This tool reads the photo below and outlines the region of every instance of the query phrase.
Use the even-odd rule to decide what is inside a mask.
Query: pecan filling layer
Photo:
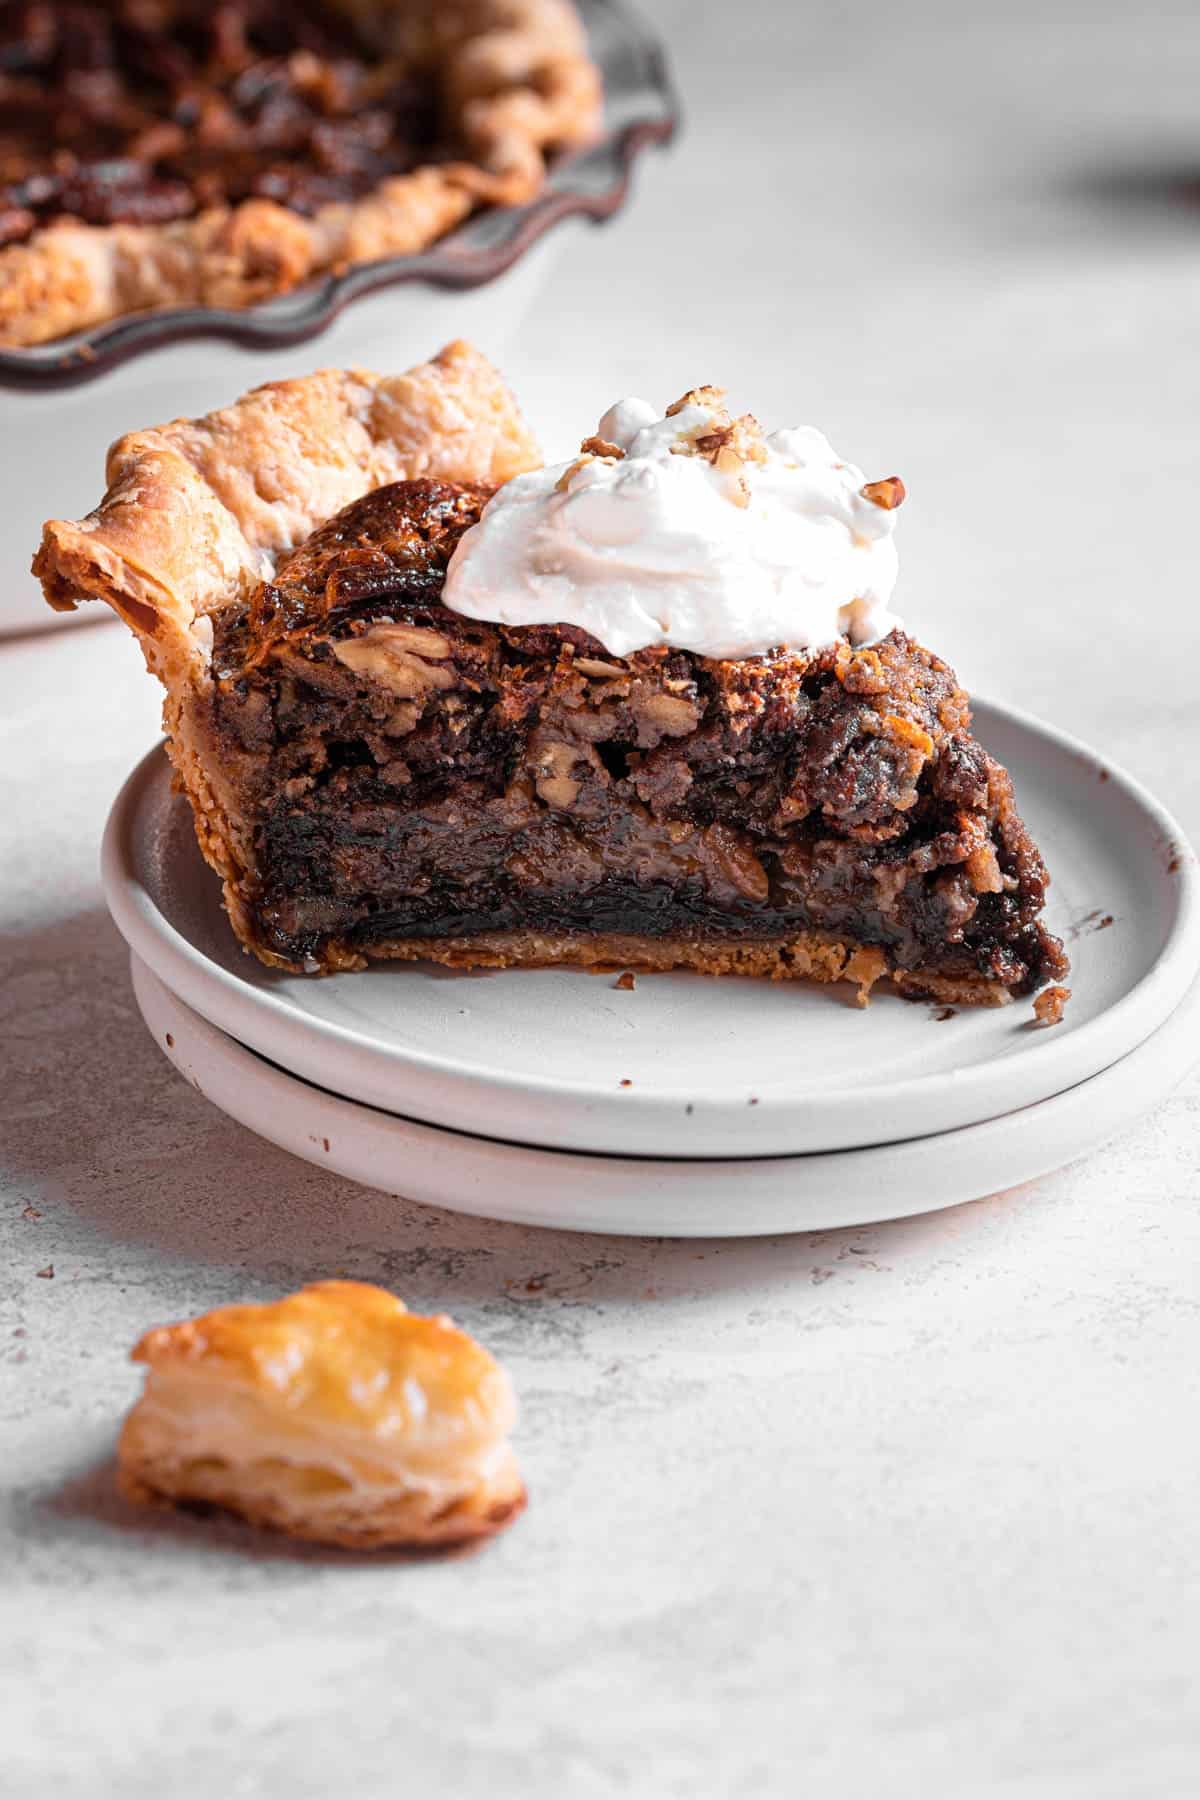
[[[463,619],[440,604],[444,568],[462,531],[480,514],[487,490],[411,481],[376,491],[322,528],[242,607],[217,615],[211,728],[243,809],[254,818],[257,869],[242,898],[265,950],[297,966],[336,966],[339,955],[403,940],[521,930],[767,939],[802,929],[879,948],[894,969],[985,979],[1024,993],[1066,968],[1061,946],[1040,925],[1046,870],[1014,807],[1009,779],[970,735],[967,701],[949,668],[898,631],[873,648],[718,662],[667,649],[650,649],[619,662],[575,628],[505,628]]]
[[[168,222],[214,206],[262,196],[307,215],[328,203],[360,198],[385,179],[443,154],[436,95],[414,67],[375,56],[345,18],[309,0],[12,0],[0,5],[0,244],[22,241],[55,217],[70,216],[92,224]]]

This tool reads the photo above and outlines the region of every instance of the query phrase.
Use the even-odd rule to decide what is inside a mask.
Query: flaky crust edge
[[[498,484],[542,462],[539,449],[502,377],[479,351],[459,339],[424,364],[396,376],[333,369],[256,388],[222,411],[125,435],[107,453],[105,498],[83,521],[48,520],[32,568],[52,609],[71,612],[83,600],[107,603],[137,636],[147,663],[166,689],[162,723],[177,776],[192,805],[200,849],[223,881],[230,919],[242,942],[251,942],[252,928],[237,897],[236,883],[254,864],[248,826],[221,775],[221,760],[208,740],[211,615],[249,595],[283,555],[350,502],[386,482],[420,478]]]
[[[270,200],[252,199],[163,225],[57,223],[0,252],[0,346],[27,348],[130,313],[190,304],[239,309],[288,290],[317,274],[425,249],[480,205],[521,205],[534,197],[544,181],[547,151],[587,144],[599,131],[602,101],[600,80],[571,0],[426,0],[413,7],[411,2],[396,19],[394,35],[421,50],[437,69],[455,123],[474,160],[429,165],[383,182],[359,202],[325,206],[310,220]],[[392,0],[342,0],[343,9],[379,26]]]
[[[137,1454],[128,1422],[118,1448],[117,1482],[124,1497],[136,1504],[169,1507],[214,1507],[233,1514],[256,1526],[281,1533],[296,1540],[353,1550],[398,1549],[451,1549],[492,1537],[512,1524],[526,1506],[529,1497],[512,1458],[498,1473],[451,1503],[418,1490],[385,1499],[373,1506],[353,1505],[311,1516],[279,1494],[247,1494],[234,1468],[199,1467],[184,1460]]]

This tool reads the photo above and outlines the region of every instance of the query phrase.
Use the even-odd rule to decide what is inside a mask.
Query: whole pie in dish
[[[224,411],[125,437],[110,452],[107,496],[84,522],[50,521],[34,565],[52,607],[102,598],[130,624],[165,688],[168,747],[238,938],[266,964],[312,973],[362,968],[370,957],[432,959],[458,967],[567,964],[852,980],[863,998],[883,978],[908,996],[993,1003],[1038,990],[1066,973],[1065,953],[1041,922],[1047,871],[1017,811],[1009,778],[971,734],[968,700],[951,670],[886,615],[898,479],[867,483],[814,432],[764,438],[752,418],[730,419],[715,389],[695,390],[659,421],[635,402],[614,407],[573,463],[547,471],[505,385],[480,355],[460,343],[401,378],[331,371],[258,389]]]
[[[599,125],[600,83],[571,0],[35,0],[0,4],[0,346],[30,346],[128,313],[186,304],[235,309],[271,297],[320,273],[421,250],[483,204],[523,204],[539,190],[549,151],[586,142]]]
[[[526,1504],[524,1487],[509,1440],[517,1408],[508,1376],[485,1349],[444,1315],[417,1316],[383,1288],[351,1281],[329,1279],[271,1303],[235,1305],[146,1333],[132,1353],[147,1369],[145,1390],[125,1421],[118,1450],[121,1485],[134,1501],[219,1506],[296,1537],[353,1548],[449,1546],[492,1535],[513,1521]]]

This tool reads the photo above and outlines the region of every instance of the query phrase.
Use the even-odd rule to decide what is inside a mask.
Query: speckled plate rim
[[[168,766],[161,749],[150,753],[133,772],[114,805],[102,846],[102,880],[111,913],[127,942],[170,989],[219,1029],[305,1079],[374,1107],[501,1139],[513,1137],[512,1119],[520,1117],[522,1141],[594,1153],[709,1157],[808,1154],[918,1138],[1001,1116],[1070,1088],[1120,1059],[1165,1022],[1200,972],[1200,871],[1177,823],[1137,782],[1068,736],[1011,710],[976,701],[980,733],[985,743],[1001,724],[1031,740],[1031,752],[1045,763],[1047,788],[1055,793],[1068,774],[1065,757],[1086,777],[1110,832],[1129,807],[1162,863],[1160,895],[1171,904],[1170,928],[1151,967],[1122,998],[1076,1029],[1029,1032],[1018,1054],[857,1089],[799,1085],[750,1108],[729,1069],[714,1065],[706,1092],[663,1085],[652,1091],[601,1081],[591,1068],[584,1078],[563,1073],[548,1042],[544,1077],[518,1076],[498,1059],[473,1061],[466,1041],[450,1057],[406,1044],[399,1048],[302,1011],[263,980],[249,958],[244,976],[221,966],[190,942],[162,912],[154,890],[162,881],[158,851],[138,862],[165,791]],[[702,983],[705,996],[719,996],[721,983]],[[370,973],[343,978],[356,983],[371,980]],[[811,1016],[796,1027],[819,1030]],[[860,1028],[872,1031],[870,1010]]]
[[[604,83],[605,111],[603,134],[597,143],[556,160],[541,193],[524,207],[488,207],[422,252],[360,264],[249,308],[177,307],[122,317],[28,349],[0,349],[0,389],[59,389],[91,380],[154,348],[200,338],[221,339],[246,347],[275,348],[299,344],[317,336],[359,297],[411,282],[456,290],[479,286],[502,275],[548,231],[573,216],[601,222],[613,217],[625,201],[638,155],[651,146],[668,144],[679,127],[680,112],[662,44],[623,0],[576,0]]]
[[[809,1156],[734,1160],[654,1159],[589,1155],[523,1146],[424,1125],[335,1096],[269,1063],[195,1014],[131,952],[131,972],[137,1002],[150,1033],[173,1065],[211,1103],[261,1137],[319,1167],[377,1189],[468,1215],[545,1228],[645,1236],[736,1237],[843,1228],[939,1210],[1038,1179],[1119,1135],[1172,1092],[1200,1055],[1200,984],[1193,988],[1166,1024],[1110,1069],[1056,1096],[1003,1118],[909,1142]]]

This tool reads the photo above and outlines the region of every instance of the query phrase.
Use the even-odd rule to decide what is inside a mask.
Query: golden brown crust
[[[205,634],[194,630],[197,619],[239,599],[272,569],[275,557],[291,548],[338,509],[384,482],[421,477],[497,483],[540,462],[539,452],[505,384],[484,357],[462,341],[449,344],[431,361],[397,377],[334,369],[257,388],[222,411],[125,435],[107,453],[108,490],[99,506],[83,521],[49,520],[33,566],[52,608],[71,611],[82,599],[100,598],[113,606],[140,638],[150,664],[169,687],[185,678],[204,679]]]
[[[418,1317],[382,1289],[354,1282],[328,1280],[268,1305],[234,1306],[145,1334],[132,1356],[149,1367],[145,1392],[124,1423],[118,1454],[122,1487],[134,1499],[220,1506],[295,1537],[353,1547],[444,1546],[491,1534],[513,1520],[525,1503],[525,1492],[507,1439],[516,1407],[505,1373],[482,1347],[444,1316]]]
[[[1001,982],[982,976],[949,977],[938,973],[890,968],[881,950],[802,930],[774,938],[743,941],[717,936],[655,936],[621,933],[572,934],[529,931],[484,933],[466,937],[391,939],[371,943],[371,957],[409,961],[429,961],[455,968],[543,967],[565,965],[605,971],[623,967],[645,971],[682,969],[713,976],[741,975],[776,980],[846,981],[856,986],[856,1004],[866,1006],[875,983],[889,979],[903,995],[951,1004],[1003,1005],[1012,997]],[[340,966],[349,970],[367,966],[364,956],[346,946]]]
[[[41,343],[128,313],[188,304],[224,308],[251,305],[326,271],[424,249],[482,204],[519,205],[534,197],[544,178],[548,150],[587,142],[598,130],[601,86],[571,0],[417,0],[396,9],[393,0],[345,0],[345,7],[388,49],[408,49],[439,83],[452,126],[473,160],[433,164],[385,181],[361,201],[323,206],[309,219],[270,200],[256,198],[162,225],[58,223],[0,252],[0,345],[19,347]]]
[[[245,936],[234,884],[252,860],[251,829],[223,778],[220,758],[208,753],[211,616],[246,595],[283,554],[342,506],[384,482],[421,477],[494,484],[540,463],[540,454],[508,388],[492,365],[470,345],[457,340],[426,363],[398,376],[326,370],[302,379],[267,384],[214,414],[129,434],[110,448],[107,463],[108,490],[99,506],[82,521],[50,520],[32,566],[50,606],[71,611],[81,600],[100,599],[112,607],[137,635],[148,665],[165,686],[164,727],[173,764],[193,807],[201,851],[227,884],[227,902],[235,929]]]

